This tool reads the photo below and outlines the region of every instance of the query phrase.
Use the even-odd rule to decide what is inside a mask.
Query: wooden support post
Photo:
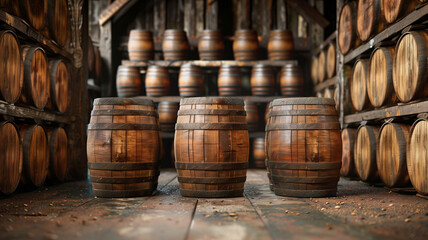
[[[240,4],[241,4],[240,8],[242,13],[241,20],[239,28],[242,29],[250,29],[251,27],[251,1],[249,0],[241,0]]]
[[[342,129],[344,126],[344,109],[345,91],[346,87],[344,78],[343,74],[344,66],[344,57],[341,53],[341,52],[336,50],[336,56],[337,54],[336,63],[336,67],[337,81],[339,92],[339,119]],[[336,14],[337,18],[336,23],[336,29],[339,29],[339,19],[341,10],[344,4],[344,0],[337,0],[336,5]],[[339,49],[338,42],[337,40],[336,43],[336,49]],[[338,31],[336,31],[336,34],[338,34]],[[338,39],[337,37],[336,35],[336,39]]]
[[[261,46],[266,47],[267,47],[267,45],[269,37],[269,33],[272,28],[272,0],[265,0],[267,1],[263,1],[262,10],[263,8],[263,19],[262,23],[261,33],[258,33],[262,36],[261,45]]]
[[[218,28],[218,4],[217,0],[208,0],[206,3],[206,17],[205,21],[206,23],[205,25],[207,29],[217,30]]]
[[[276,28],[282,30],[286,30],[287,28],[287,18],[286,5],[284,1],[285,0],[277,0],[277,5],[276,9],[277,13],[276,26]]]
[[[160,40],[163,35],[164,31],[166,27],[165,21],[166,19],[165,8],[166,10],[166,0],[156,0],[154,4],[154,29],[153,34],[155,41],[160,41]]]
[[[101,87],[102,92],[101,96],[113,96],[113,82],[112,84],[113,79],[112,74],[113,74],[112,67],[112,22],[108,21],[101,27],[100,32],[100,52],[103,63],[103,71],[102,75],[103,83]]]
[[[195,38],[197,33],[196,30],[196,0],[185,0],[184,5],[184,10],[185,8],[184,15],[184,29],[186,32],[189,40],[190,39]]]

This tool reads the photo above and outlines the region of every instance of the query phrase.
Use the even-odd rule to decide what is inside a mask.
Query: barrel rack
[[[315,93],[319,93],[321,94],[323,90],[330,88],[337,84],[337,81],[336,74],[330,78],[328,78],[314,86],[314,91]],[[317,56],[320,52],[324,50],[328,47],[330,43],[334,43],[336,41],[337,31],[338,30],[336,30],[316,48],[313,52],[313,56]]]

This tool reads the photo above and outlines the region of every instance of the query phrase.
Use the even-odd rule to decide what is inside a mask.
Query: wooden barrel
[[[50,88],[49,71],[48,61],[45,52],[42,48],[38,47],[28,46],[24,46],[22,50],[24,65],[24,81],[23,90],[21,96],[21,101],[27,104],[31,104],[40,109],[44,108],[48,101],[49,97]]]
[[[218,30],[203,30],[199,39],[198,46],[199,56],[201,60],[219,60],[223,59],[225,46],[222,32]]]
[[[246,169],[248,168],[249,150],[249,138],[244,108],[244,103],[242,99],[236,99],[221,97],[207,97],[205,98],[186,98],[181,100],[176,127],[174,142],[176,163],[175,164],[178,174],[178,180],[180,184],[180,192],[182,196],[191,197],[235,197],[242,196],[246,177]]]
[[[318,56],[318,68],[317,72],[318,76],[317,78],[319,82],[323,82],[325,80],[326,76],[326,56],[324,52],[325,51],[321,51]]]
[[[342,142],[342,166],[340,171],[340,175],[344,177],[348,177],[353,178],[358,177],[358,174],[355,168],[354,157],[354,151],[355,137],[356,129],[354,128],[346,128],[341,131]]]
[[[20,8],[22,15],[23,16],[27,19],[31,26],[32,26],[37,30],[42,30],[45,26],[47,18],[48,4],[48,0],[19,0],[20,2]]]
[[[146,91],[146,95],[156,97],[165,96],[169,95],[170,91],[170,78],[167,67],[165,67],[154,65],[152,65],[148,67],[146,74],[145,83]]]
[[[288,64],[281,68],[280,76],[280,80],[281,94],[286,97],[296,97],[301,95],[302,93],[303,88],[304,84],[304,80],[302,72],[300,67],[292,64]]]
[[[244,108],[246,112],[246,118],[249,132],[250,131],[255,131],[258,129],[259,121],[259,116],[257,104],[252,102],[244,101],[245,105]]]
[[[317,57],[313,57],[312,59],[311,70],[311,78],[313,82],[314,86],[315,85],[319,83],[318,76],[318,59]]]
[[[333,91],[332,89],[326,88],[324,91],[323,98],[329,98],[334,100]]]
[[[169,30],[165,30],[162,44],[162,48],[165,61],[166,60],[186,60],[188,55],[189,47],[188,38],[187,40],[186,32],[181,30],[171,29],[167,29]]]
[[[407,151],[407,167],[410,180],[413,186],[419,193],[424,195],[428,195],[428,151],[427,147],[428,137],[428,121],[425,119],[418,119],[413,125],[409,133],[409,141]]]
[[[412,11],[419,5],[424,1],[418,0],[381,0],[381,4],[382,14],[385,20],[388,24],[394,23],[397,20],[406,15]]]
[[[273,193],[274,189],[274,186],[272,182],[272,178],[271,171],[269,167],[269,160],[267,154],[267,150],[269,142],[267,141],[268,133],[269,132],[265,132],[264,153],[265,151],[265,166],[267,171],[267,175],[269,182],[269,188]],[[272,106],[272,101],[267,104],[266,103],[265,118],[265,122],[267,126],[270,122],[270,117],[269,113],[271,112]]]
[[[192,97],[199,96],[203,95],[203,72],[201,67],[190,64],[185,64],[181,66],[179,76],[178,82],[179,92],[180,96],[185,97]]]
[[[265,124],[267,124],[268,120],[268,116],[270,112],[270,104],[266,104],[265,112],[264,116]]]
[[[65,113],[68,109],[71,100],[70,79],[70,74],[66,65],[63,60],[59,59],[55,60],[49,60],[50,82],[50,97],[47,106],[50,109],[57,110],[62,113]]]
[[[373,36],[383,30],[385,27],[384,21],[381,14],[381,5],[380,0],[358,0],[357,17],[357,32],[360,39],[364,42],[368,40]]]
[[[269,36],[268,47],[267,45],[268,56],[269,60],[292,60],[294,57],[294,44],[292,32],[289,30],[274,30],[270,32]]]
[[[396,101],[396,95],[393,88],[392,72],[393,64],[392,66],[394,55],[395,57],[395,51],[393,47],[382,47],[374,50],[370,58],[370,62],[369,69],[367,85],[367,93],[371,104],[375,107],[380,107],[384,105],[392,103]]]
[[[428,30],[422,30],[418,31],[406,32],[400,39],[396,47],[396,53],[393,65],[393,83],[395,91],[399,100],[403,102],[408,102],[414,99],[428,97],[428,63],[427,59],[428,55]]]
[[[358,59],[354,65],[353,69],[352,78],[350,82],[350,91],[351,101],[354,108],[358,111],[360,111],[371,106],[370,102],[368,98],[367,89],[367,83],[369,63],[368,59]]]
[[[132,97],[140,95],[141,91],[141,84],[142,84],[139,68],[122,65],[121,64],[118,68],[117,72],[116,81],[117,95],[120,97]]]
[[[23,147],[23,167],[21,180],[23,182],[21,183],[33,185],[37,187],[41,186],[44,182],[48,173],[49,165],[49,155],[48,138],[45,130],[43,126],[37,124],[35,125],[21,125],[19,130]]]
[[[135,61],[143,61],[152,60],[154,57],[154,43],[152,34],[153,33],[149,31],[135,29],[130,31],[128,45],[128,51],[129,59]]]
[[[265,163],[265,139],[263,138],[257,138],[253,139],[253,147],[252,151],[253,161],[253,166],[256,168],[262,169],[266,168]]]
[[[253,66],[250,80],[252,95],[259,96],[269,96],[274,95],[275,80],[274,69],[270,66],[259,64],[257,64]]]
[[[383,183],[389,187],[404,187],[410,184],[407,168],[406,155],[406,150],[410,126],[405,124],[392,123],[388,122],[383,124],[379,132],[377,153],[376,160],[378,173]]]
[[[240,60],[249,61],[258,59],[259,51],[259,45],[257,33],[255,30],[239,30],[235,32],[235,34],[233,44],[234,58],[239,61]]]
[[[69,23],[69,18],[70,18],[68,10],[67,0],[48,0],[48,16],[49,24],[48,24],[50,36],[53,36],[53,38],[60,46],[64,46],[66,42],[68,37]]]
[[[2,144],[0,144],[0,173],[2,173],[0,176],[0,191],[4,194],[10,194],[14,192],[18,185],[21,177],[22,167],[22,148],[19,131],[17,129],[14,123],[10,122],[0,122],[0,139],[2,139]]]
[[[0,8],[4,11],[8,12],[8,13],[19,17],[20,15],[20,10],[19,1],[15,0],[0,0]]]
[[[58,180],[62,182],[66,180],[66,176],[68,167],[69,160],[68,143],[68,137],[63,127],[59,127],[57,128],[52,128],[47,130],[49,146],[49,176]]]
[[[357,9],[357,5],[355,1],[351,1],[344,5],[341,11],[339,19],[338,30],[338,43],[339,49],[342,54],[345,54],[355,47],[359,45],[359,40],[356,35],[356,25]]]
[[[93,77],[95,74],[95,48],[92,41],[90,37],[88,37],[88,60],[87,58],[88,64],[88,71],[90,76]]]
[[[159,117],[160,127],[162,131],[173,132],[174,132],[176,121],[177,123],[177,113],[179,109],[179,105],[177,102],[163,101],[158,104],[158,111]]]
[[[241,87],[242,81],[241,74],[240,70],[238,66],[224,65],[222,65],[219,70],[218,81],[218,87],[219,95],[222,96],[240,96],[241,94]]]
[[[156,189],[159,172],[158,166],[159,162],[161,142],[159,131],[159,124],[156,110],[152,101],[147,99],[135,98],[99,98],[94,100],[94,107],[91,114],[90,124],[88,126],[87,152],[88,164],[94,195],[100,197],[132,197],[150,195]]]
[[[356,139],[354,145],[354,163],[358,174],[362,181],[369,182],[375,182],[379,180],[379,176],[377,171],[376,160],[376,150],[378,146],[378,141],[377,143],[379,132],[379,127],[375,126],[365,125],[361,125],[357,130],[356,135]]]
[[[287,98],[274,100],[271,104],[271,110],[266,128],[267,157],[272,179],[274,186],[275,195],[295,197],[320,197],[335,196],[336,194],[341,164],[341,143],[340,126],[333,99],[327,99],[310,97],[308,98]]]
[[[336,71],[336,44],[334,43],[330,43],[327,48],[326,55],[326,64],[325,62],[326,68],[327,78],[331,78],[335,75]]]
[[[0,49],[2,49],[0,52],[0,92],[3,99],[10,103],[14,103],[19,100],[19,96],[21,95],[21,91],[23,86],[23,82],[24,70],[23,61],[21,57],[21,52],[20,45],[16,36],[12,31],[7,30],[5,31],[0,31]]]

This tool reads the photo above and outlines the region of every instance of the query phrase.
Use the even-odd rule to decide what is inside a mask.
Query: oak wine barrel
[[[168,68],[162,66],[152,65],[148,67],[146,74],[145,83],[146,91],[146,95],[156,97],[165,96],[169,95],[170,91],[170,78],[168,70]]]
[[[424,1],[422,0],[381,0],[381,4],[382,14],[385,20],[388,24],[391,24],[395,22],[402,17],[403,17],[412,11],[419,5]]]
[[[219,95],[222,96],[240,96],[241,94],[241,87],[242,81],[240,69],[238,66],[226,65],[222,65],[219,70],[218,79],[218,87]]]
[[[158,104],[158,111],[160,126],[161,130],[164,131],[170,132],[174,132],[175,125],[177,121],[177,113],[179,109],[179,103],[175,102],[165,101],[163,101]]]
[[[357,17],[357,32],[360,39],[364,42],[370,39],[371,37],[380,32],[385,28],[385,24],[381,14],[381,0],[358,0]]]
[[[201,67],[193,65],[189,63],[190,64],[185,64],[181,66],[178,81],[179,92],[180,96],[185,97],[192,97],[199,96],[203,95],[203,90],[204,85],[203,76],[203,72]]]
[[[358,111],[360,111],[371,106],[370,102],[368,98],[367,89],[368,74],[369,62],[367,59],[358,59],[354,65],[353,69],[352,78],[350,82],[350,91],[351,101],[354,108]]]
[[[326,56],[324,52],[325,51],[321,51],[318,56],[318,68],[317,72],[318,76],[317,78],[319,82],[323,82],[326,78]]]
[[[404,124],[392,123],[388,122],[383,124],[379,132],[377,153],[376,160],[378,173],[383,183],[389,187],[404,187],[410,184],[407,168],[406,155],[406,150],[410,126]]]
[[[19,129],[23,148],[23,167],[21,181],[25,184],[33,185],[37,187],[41,186],[44,182],[47,176],[49,168],[49,156],[48,137],[44,128],[44,127],[38,124],[33,125],[21,125]]]
[[[264,143],[265,161],[265,165],[267,172],[267,177],[269,181],[269,188],[273,193],[274,189],[274,186],[272,182],[271,172],[270,170],[268,161],[269,161],[267,154],[267,150],[269,142],[267,140],[268,136],[268,132],[266,130],[265,133]],[[272,101],[267,104],[266,105],[265,115],[265,119],[266,127],[270,122],[270,114],[272,107]]]
[[[259,116],[257,104],[252,102],[244,101],[244,108],[246,112],[246,118],[249,132],[250,131],[255,131],[258,129],[259,121]]]
[[[392,78],[393,59],[395,55],[395,51],[393,47],[381,47],[376,49],[375,49],[370,58],[369,69],[367,84],[367,93],[371,104],[375,107],[380,107],[387,104],[394,103],[396,100],[396,95],[394,91]]]
[[[300,67],[292,64],[288,64],[281,68],[280,75],[280,80],[281,94],[286,97],[297,97],[301,95],[303,90],[304,82],[304,80],[302,72]]]
[[[335,196],[337,191],[337,186],[340,175],[341,159],[342,152],[340,126],[337,113],[333,99],[316,98],[310,97],[308,98],[287,98],[274,100],[271,104],[271,110],[266,128],[266,137],[268,165],[270,169],[272,181],[274,185],[274,191],[276,195],[294,197],[318,197]]]
[[[129,59],[135,61],[143,61],[152,60],[154,57],[154,43],[152,34],[153,33],[149,31],[135,29],[130,31],[128,45],[128,51]]]
[[[268,59],[271,60],[292,60],[294,57],[294,43],[293,38],[292,31],[288,30],[272,30],[269,34],[269,39],[267,48],[268,54]]]
[[[19,183],[21,176],[23,162],[22,155],[22,148],[19,131],[14,123],[6,121],[0,123],[0,139],[2,139],[2,144],[0,144],[0,191],[4,194],[9,194],[13,193],[16,189]]]
[[[69,20],[69,16],[67,0],[48,0],[48,24],[50,36],[53,36],[53,38],[60,46],[64,46],[67,40],[68,36],[69,24],[70,26]]]
[[[395,58],[393,64],[393,85],[398,99],[403,102],[408,102],[414,99],[428,97],[428,63],[427,59],[428,55],[428,30],[422,30],[418,31],[414,31],[403,34],[398,42],[395,50],[396,52]]]
[[[99,98],[94,100],[94,107],[91,113],[90,123],[88,127],[87,152],[88,164],[94,195],[100,197],[131,197],[151,195],[157,186],[157,181],[159,173],[159,161],[161,150],[161,141],[159,129],[159,123],[155,106],[151,100],[138,98]]]
[[[15,16],[20,16],[20,8],[19,1],[17,0],[0,0],[0,8],[5,11]]]
[[[22,52],[24,64],[24,81],[23,90],[21,96],[21,101],[27,104],[31,104],[40,109],[44,108],[48,102],[50,90],[50,81],[49,66],[47,58],[45,52],[42,48],[33,46],[25,46],[22,48]]]
[[[253,66],[250,79],[251,89],[252,95],[257,96],[269,96],[274,95],[275,89],[275,78],[274,71],[273,67],[265,65],[259,64],[257,64]]]
[[[255,30],[246,30],[242,29],[244,30],[239,30],[235,32],[233,44],[234,59],[239,61],[242,60],[247,61],[256,60],[258,59],[259,51],[259,45],[257,33]]]
[[[311,70],[311,78],[314,85],[318,84],[319,83],[318,76],[318,59],[317,57],[313,57],[312,59]]]
[[[354,0],[344,5],[340,13],[338,28],[338,43],[339,49],[342,54],[345,54],[355,47],[359,45],[359,40],[356,35],[357,4]]]
[[[68,137],[63,127],[59,127],[57,128],[47,129],[48,138],[49,146],[49,171],[48,176],[56,179],[62,182],[66,180],[66,176],[68,167],[69,160],[68,143]]]
[[[409,133],[409,140],[407,148],[407,167],[410,180],[413,186],[419,193],[424,195],[428,195],[428,151],[427,147],[428,137],[428,119],[418,119],[412,126]]]
[[[336,44],[334,43],[330,43],[327,48],[326,55],[326,64],[325,62],[326,68],[327,78],[331,78],[335,75],[336,71]]]
[[[358,177],[358,174],[355,167],[354,158],[354,151],[355,139],[356,129],[354,128],[346,128],[344,129],[343,129],[341,134],[342,140],[342,166],[340,171],[340,175],[344,177],[354,178]]]
[[[225,46],[222,32],[218,30],[210,30],[206,29],[208,30],[203,30],[199,39],[198,46],[199,56],[201,60],[219,60],[223,59]]]
[[[265,163],[265,139],[263,138],[257,138],[253,139],[253,146],[252,150],[253,162],[253,166],[256,168],[262,169],[266,168]]]
[[[132,97],[140,95],[142,82],[139,70],[139,68],[122,65],[121,64],[118,68],[117,72],[116,81],[117,95],[120,97]]]
[[[18,101],[23,87],[24,68],[23,61],[21,57],[21,51],[19,42],[16,36],[13,31],[8,30],[0,31],[0,73],[0,95],[9,103],[14,103]]]
[[[189,46],[188,39],[185,31],[173,29],[167,29],[169,30],[165,30],[163,38],[162,47],[164,58],[166,60],[186,60],[188,56]]]
[[[361,125],[357,130],[356,135],[356,139],[354,145],[354,163],[358,174],[362,181],[369,182],[375,182],[379,180],[379,176],[377,171],[376,160],[376,150],[378,147],[378,143],[379,127],[375,126],[365,125]]]
[[[32,26],[37,30],[41,30],[45,27],[47,18],[48,6],[48,0],[19,0],[20,4],[21,15],[27,19],[31,26]]]
[[[66,65],[62,59],[53,60],[49,61],[50,81],[50,97],[46,108],[57,110],[62,113],[65,113],[68,109],[71,99],[70,78],[70,74]]]
[[[185,98],[181,100],[176,127],[174,142],[176,165],[181,196],[190,197],[235,197],[242,196],[246,177],[246,169],[248,168],[249,150],[249,137],[248,133],[243,100],[221,97],[208,97],[204,98]]]

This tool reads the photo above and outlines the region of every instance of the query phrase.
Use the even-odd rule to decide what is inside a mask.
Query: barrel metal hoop
[[[246,112],[245,110],[225,109],[183,109],[178,111],[178,115],[180,116],[185,115],[235,115],[246,116]]]
[[[243,195],[243,189],[235,190],[218,190],[214,191],[198,190],[188,190],[180,189],[180,193],[182,196],[189,197],[195,197],[210,198],[214,198],[233,197],[239,197]]]
[[[124,171],[131,170],[129,171],[136,170],[156,170],[158,167],[158,163],[143,163],[115,162],[108,163],[92,162],[88,162],[88,168],[91,170],[103,170],[120,171]]]
[[[313,109],[314,110],[287,110],[271,111],[268,115],[268,117],[275,116],[308,116],[306,115],[313,116],[337,116],[337,113],[335,109],[333,108],[329,109],[325,109],[321,110],[322,109],[317,110]]]
[[[139,183],[150,182],[155,181],[158,177],[159,176],[141,177],[130,177],[124,178],[104,177],[93,177],[91,176],[90,178],[91,182],[96,183],[103,183],[120,184]]]
[[[177,123],[175,127],[176,130],[248,130],[247,123]]]
[[[248,168],[248,162],[238,163],[193,163],[175,162],[175,165],[176,169],[183,170],[203,170],[208,171],[227,170],[244,170]]]
[[[279,182],[286,183],[307,183],[311,184],[318,183],[323,183],[336,182],[340,179],[339,175],[335,177],[288,177],[272,175],[271,177],[273,181],[279,183]]]
[[[153,124],[140,124],[122,123],[96,123],[92,124],[88,124],[88,130],[159,130],[158,126]]]
[[[327,197],[332,196],[330,197],[336,196],[337,189],[336,188],[332,189],[314,190],[300,190],[290,189],[280,188],[274,185],[274,191],[276,195],[286,196],[291,197]]]
[[[181,183],[203,184],[228,184],[239,183],[243,183],[246,181],[246,177],[237,177],[209,178],[186,177],[178,177],[178,181]]]
[[[284,130],[340,130],[340,125],[337,121],[336,123],[310,123],[300,124],[288,123],[270,124],[266,125],[265,131]]]
[[[105,190],[93,189],[92,191],[95,196],[99,197],[118,198],[136,197],[141,196],[145,196],[152,195],[152,194],[155,189],[135,190]]]
[[[114,109],[110,110],[92,110],[91,115],[94,116],[102,115],[121,116],[157,116],[157,114],[155,111],[135,110],[125,110],[117,109]]]
[[[277,162],[267,161],[268,165],[270,169],[274,169],[295,170],[336,170],[341,168],[342,164],[341,162],[325,163],[321,163],[311,162],[303,163],[283,162]]]

